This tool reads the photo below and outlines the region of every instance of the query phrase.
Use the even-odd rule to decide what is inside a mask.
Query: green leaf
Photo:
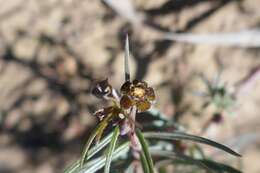
[[[64,170],[64,173],[73,173],[74,172],[79,168],[80,164],[80,160],[78,160],[72,164],[67,168]]]
[[[91,134],[86,144],[85,150],[83,152],[81,159],[80,166],[82,166],[86,160],[86,157],[88,157],[88,151],[94,139],[96,138],[99,143],[100,140],[104,130],[107,126],[109,121],[113,118],[114,114],[110,114],[103,120],[102,120]]]
[[[114,130],[111,142],[109,146],[109,147],[106,158],[105,168],[104,173],[109,173],[111,163],[112,159],[112,155],[114,151],[116,144],[119,134],[119,129],[117,126]]]
[[[143,170],[144,173],[149,173],[149,168],[146,158],[144,154],[144,152],[140,152],[140,157]]]
[[[110,142],[112,137],[112,133],[111,133],[107,135],[104,139],[99,142],[101,143],[99,143],[89,150],[87,158],[87,160],[94,156],[97,153],[101,150]],[[66,169],[65,168],[64,173],[72,173],[77,169],[80,167],[80,160],[78,160],[75,162],[70,166]]]
[[[105,119],[101,122],[100,121],[100,125],[99,123],[100,127],[96,135],[96,139],[97,143],[99,142],[102,136],[105,129],[108,125],[108,119],[107,118]]]
[[[149,169],[149,171],[150,173],[154,173],[154,170],[153,161],[149,152],[148,145],[142,133],[138,128],[136,131],[137,135],[137,136],[142,147],[142,149],[144,153],[145,158],[146,158]]]
[[[84,163],[85,162],[87,157],[88,157],[88,151],[92,143],[102,127],[102,124],[101,123],[99,124],[98,125],[90,135],[87,142],[85,146],[85,148],[82,154],[82,156],[80,162],[80,167],[82,167]]]
[[[185,161],[198,166],[204,169],[208,172],[213,172],[208,166],[199,160],[194,159],[191,157],[184,155],[180,153],[177,153],[169,151],[155,149],[151,149],[150,151],[152,155],[157,156],[165,157],[175,160],[177,159]]]
[[[230,166],[220,163],[209,160],[200,160],[200,162],[201,162],[208,167],[220,173],[242,173],[242,172]]]
[[[91,158],[93,156],[98,152],[108,145],[109,143],[112,139],[112,137],[113,133],[109,133],[106,137],[105,136],[103,140],[102,140],[96,145],[90,149],[87,157],[87,160]]]
[[[242,173],[242,172],[230,166],[224,164],[209,160],[203,159],[195,159],[191,158],[193,161],[198,162],[201,164],[202,164],[208,168],[215,171],[215,172],[222,173]],[[169,164],[181,164],[186,165],[193,164],[197,166],[201,166],[194,163],[195,162],[185,161],[185,159],[177,158],[176,156],[176,160],[174,157],[175,153],[173,153],[172,157],[171,155],[172,162],[170,162],[167,160],[165,160],[164,164],[159,165],[161,166],[165,166]],[[162,154],[162,152],[161,151],[157,151],[157,153]],[[186,158],[190,156],[185,156]],[[153,154],[152,150],[151,153],[152,154]],[[205,168],[203,167],[202,167],[203,169]],[[164,156],[166,157],[165,154]],[[169,158],[168,156],[167,158]]]
[[[106,158],[105,156],[102,156],[84,165],[78,173],[94,173],[99,170],[103,168],[105,166]],[[129,151],[129,142],[127,142],[121,145],[116,149],[115,150],[112,155],[112,161],[117,159],[121,156],[125,154]]]
[[[215,147],[233,155],[237,156],[241,156],[241,155],[224,145],[221,144],[205,138],[193,135],[187,134],[180,132],[167,133],[163,132],[145,132],[144,135],[147,138],[152,138],[166,140],[188,140],[205,144]]]

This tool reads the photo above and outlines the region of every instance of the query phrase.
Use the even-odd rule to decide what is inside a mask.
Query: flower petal
[[[122,85],[120,90],[122,94],[129,94],[132,83],[128,81],[127,81]]]
[[[155,99],[155,93],[153,89],[153,88],[150,87],[146,89],[146,91],[147,97],[149,101],[154,101]]]
[[[147,110],[151,107],[151,103],[147,100],[143,100],[138,102],[137,103],[136,105],[139,112],[143,112]]]
[[[140,81],[136,79],[133,80],[133,85],[137,85]]]
[[[129,96],[125,95],[123,95],[120,101],[120,106],[124,109],[128,109],[133,105],[133,101],[132,100]]]

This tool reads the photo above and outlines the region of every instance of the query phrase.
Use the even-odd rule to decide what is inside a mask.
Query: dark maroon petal
[[[132,100],[129,96],[125,95],[123,95],[120,101],[120,106],[124,109],[128,109],[133,105],[133,101]]]
[[[122,94],[129,94],[132,83],[128,81],[127,81],[122,85],[120,90]]]
[[[134,80],[133,81],[133,85],[137,85],[140,81],[136,79]]]
[[[146,95],[149,101],[154,101],[155,99],[155,93],[153,89],[153,88],[150,87],[146,89]]]

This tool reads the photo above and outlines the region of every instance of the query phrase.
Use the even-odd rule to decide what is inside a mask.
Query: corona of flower
[[[155,100],[155,94],[153,88],[149,87],[148,87],[147,83],[142,81],[135,80],[132,82],[128,81],[123,84],[121,88],[121,92],[122,96],[120,102],[121,107],[125,109],[129,109],[130,107],[135,106],[137,107],[138,112],[143,112],[148,110],[151,106],[151,105]]]

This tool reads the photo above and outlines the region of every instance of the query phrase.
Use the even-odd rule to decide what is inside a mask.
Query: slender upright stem
[[[137,153],[138,155],[141,149],[141,146],[136,135],[135,130],[135,121],[137,110],[136,106],[132,106],[134,107],[130,110],[128,119],[126,120],[128,125],[129,127],[130,125],[130,131],[128,133],[129,139],[130,137],[131,147],[133,151],[133,153],[137,158]],[[125,60],[124,64],[125,76],[125,81],[130,81],[130,76],[129,63],[128,61],[130,56],[129,45],[129,41],[128,34],[126,35],[125,44]]]

